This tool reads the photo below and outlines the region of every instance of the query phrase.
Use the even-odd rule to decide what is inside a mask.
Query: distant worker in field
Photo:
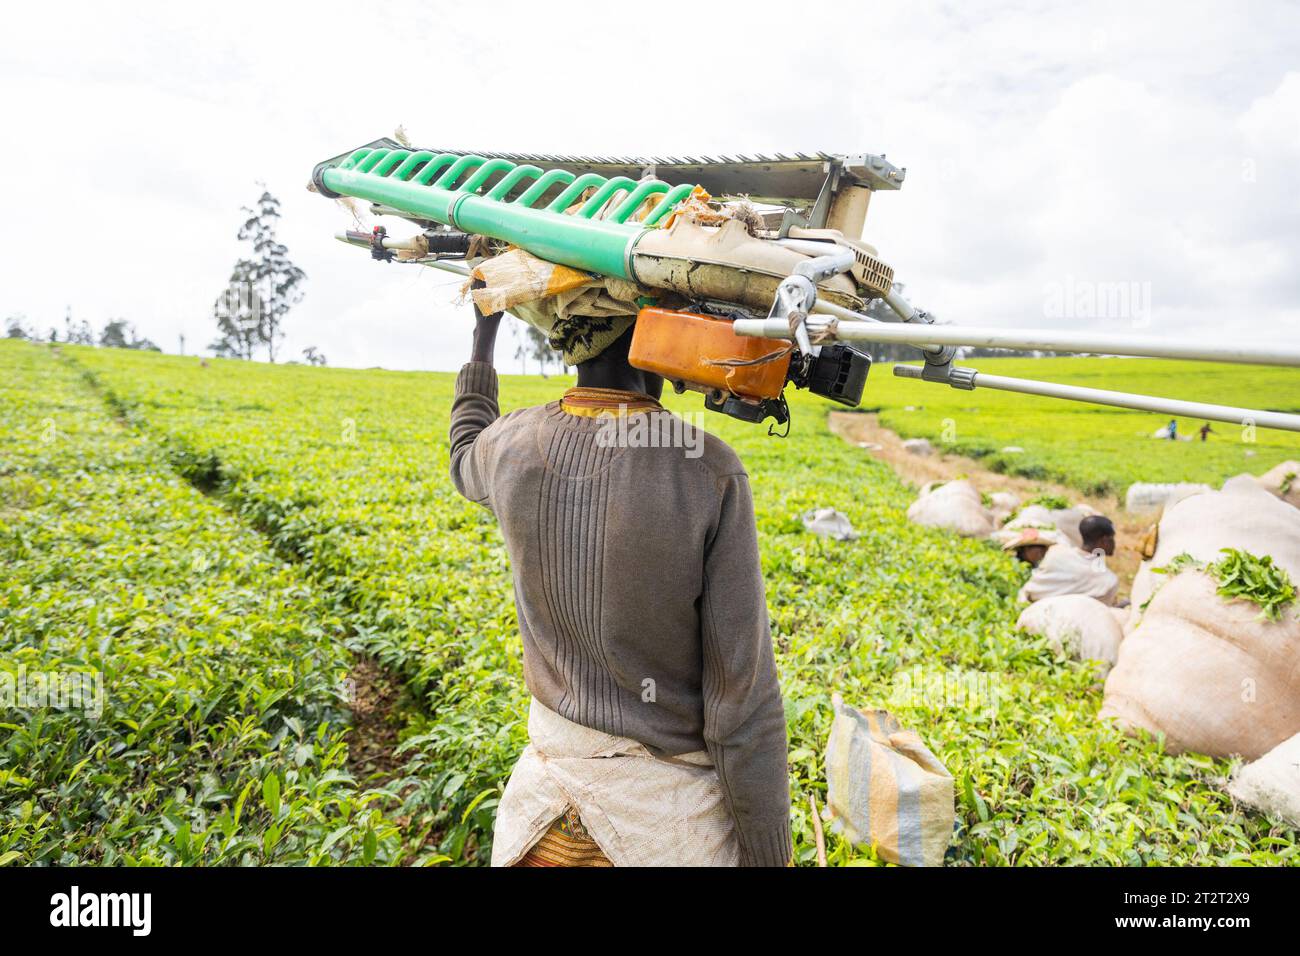
[[[1205,422],[1199,430],[1200,439],[1202,442],[1206,442],[1208,437],[1212,432],[1212,428],[1209,422]]]
[[[472,358],[459,373],[451,419],[451,476],[460,494],[492,511],[500,523],[512,564],[526,685],[531,695],[528,745],[515,766],[496,814],[492,859],[495,866],[786,865],[792,859],[786,725],[773,654],[750,487],[740,459],[724,442],[683,422],[659,405],[663,380],[628,364],[632,317],[572,320],[549,331],[577,372],[577,384],[556,401],[500,416],[493,353],[501,312],[485,316],[477,308]],[[678,445],[610,440],[611,435],[645,434],[647,430],[609,429],[609,422],[643,415],[651,433],[684,435]]]
[[[1071,541],[1062,541],[1049,549],[1020,592],[1020,599],[1031,603],[1049,597],[1080,594],[1093,597],[1108,605],[1115,605],[1119,586],[1119,578],[1107,567],[1106,558],[1114,554],[1116,546],[1115,528],[1109,518],[1098,515],[1089,515],[1078,525],[1083,547],[1076,547]]]
[[[1177,440],[1177,429],[1178,427],[1176,419],[1171,419],[1167,427],[1167,437],[1171,440]]]

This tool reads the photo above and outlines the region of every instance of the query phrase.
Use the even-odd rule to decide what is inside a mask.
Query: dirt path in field
[[[1023,500],[1041,493],[1058,494],[1072,501],[1086,503],[1111,519],[1117,530],[1117,553],[1107,562],[1121,579],[1121,594],[1126,596],[1141,560],[1140,540],[1150,525],[1151,518],[1131,516],[1117,497],[1086,495],[1071,487],[1046,480],[1036,480],[993,472],[983,467],[977,459],[945,452],[938,445],[930,456],[913,454],[903,447],[903,439],[891,430],[881,425],[875,413],[829,412],[829,426],[832,432],[848,442],[863,448],[863,453],[887,464],[905,481],[918,488],[929,481],[967,478],[982,492],[1008,491],[1016,493]]]
[[[395,752],[398,742],[401,687],[380,664],[368,656],[359,656],[348,677],[350,706],[354,721],[347,733],[349,769],[361,783],[385,783],[396,775],[403,761]]]

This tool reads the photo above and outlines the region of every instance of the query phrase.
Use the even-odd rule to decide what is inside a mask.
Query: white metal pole
[[[1300,432],[1300,415],[1188,401],[1002,376],[974,371],[973,386],[1133,409],[1198,419],[1264,427]],[[922,379],[922,366],[896,365],[893,372],[898,377]]]
[[[1149,336],[1055,330],[1025,330],[904,323],[878,323],[850,310],[819,300],[813,310],[837,317],[835,340],[909,344],[933,353],[943,346],[960,346],[1035,351],[1054,351],[1152,357],[1233,363],[1300,367],[1300,348],[1289,346],[1247,346],[1235,343],[1177,342]],[[776,338],[789,337],[788,327],[784,322],[765,319],[742,319],[734,322],[734,330],[739,334]],[[811,316],[807,324],[811,334],[827,329],[829,322],[816,322]]]
[[[412,260],[411,264],[417,264],[442,270],[448,272],[463,276],[469,276],[472,270],[463,260],[437,260],[431,259],[429,260]]]

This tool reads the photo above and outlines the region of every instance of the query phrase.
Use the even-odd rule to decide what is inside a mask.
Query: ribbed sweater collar
[[[573,386],[566,391],[560,402],[560,409],[569,414],[584,417],[593,417],[606,413],[625,414],[661,410],[661,404],[648,394],[628,390]]]

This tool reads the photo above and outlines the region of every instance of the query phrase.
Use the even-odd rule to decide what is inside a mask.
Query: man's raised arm
[[[498,398],[498,379],[493,364],[495,340],[502,312],[484,316],[475,305],[476,322],[470,361],[461,370],[457,378],[450,422],[450,470],[452,481],[459,492],[470,500],[491,507],[488,477],[483,464],[485,449],[479,439],[482,432],[500,417]],[[482,288],[482,281],[475,279],[471,288]]]

